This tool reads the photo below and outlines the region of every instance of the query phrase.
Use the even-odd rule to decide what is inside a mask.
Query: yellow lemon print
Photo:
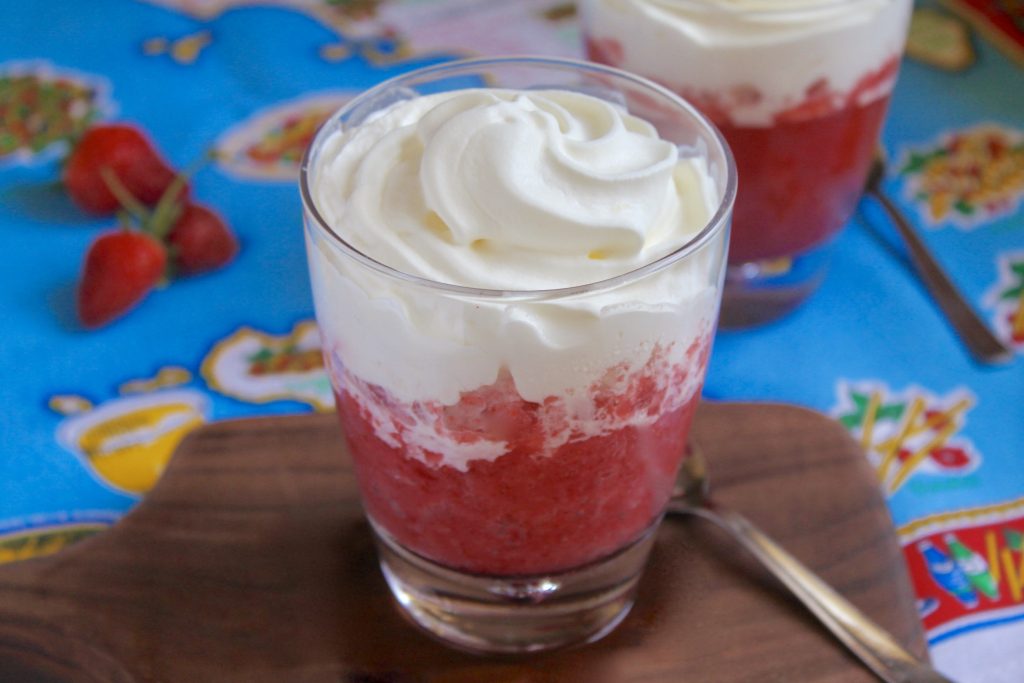
[[[119,490],[133,494],[141,494],[151,489],[161,475],[176,447],[187,433],[204,423],[208,412],[208,400],[201,394],[187,389],[116,399],[105,403],[89,413],[74,416],[58,429],[58,440],[67,448],[78,454],[101,481]]]

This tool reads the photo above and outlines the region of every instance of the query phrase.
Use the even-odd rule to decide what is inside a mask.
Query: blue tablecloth
[[[573,5],[552,0],[420,0],[187,0],[24,3],[2,0],[5,30],[0,48],[0,238],[9,257],[0,294],[0,563],[51,552],[107,527],[151,488],[178,438],[201,422],[250,415],[332,409],[329,386],[314,353],[318,346],[301,235],[295,154],[318,121],[360,89],[412,68],[469,54],[529,52],[581,56]],[[786,401],[834,415],[861,441],[879,476],[902,540],[935,661],[960,681],[1024,681],[1024,361],[993,369],[974,365],[910,269],[900,243],[879,208],[867,199],[842,235],[825,284],[805,306],[780,322],[755,330],[719,334],[704,392],[710,398]],[[949,9],[922,6],[924,19],[965,35],[968,56],[945,68],[925,51],[904,60],[883,140],[893,164],[885,187],[917,225],[975,307],[1019,355],[1024,348],[1024,57],[1009,35],[981,28],[979,5],[1024,25],[1020,6],[967,0]],[[193,195],[221,211],[242,240],[238,260],[215,273],[173,281],[121,321],[94,332],[81,330],[74,315],[74,293],[85,248],[110,221],[90,219],[73,206],[58,182],[65,133],[91,118],[133,121],[145,128],[175,166],[184,167],[213,148],[218,158],[193,178]],[[992,170],[959,193],[947,182],[964,164]],[[40,128],[39,115],[55,117]]]

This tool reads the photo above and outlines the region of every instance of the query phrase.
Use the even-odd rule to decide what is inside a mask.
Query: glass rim
[[[542,300],[567,297],[615,287],[663,270],[698,250],[728,226],[736,195],[737,177],[734,157],[723,135],[711,121],[686,100],[666,88],[643,77],[615,68],[573,58],[510,55],[452,60],[406,72],[388,79],[362,92],[337,110],[323,123],[306,149],[300,165],[299,182],[302,203],[307,214],[344,254],[385,277],[451,294],[494,300]],[[328,224],[318,210],[310,188],[310,163],[314,150],[324,143],[331,123],[338,121],[387,88],[437,73],[501,65],[518,64],[545,67],[569,67],[623,79],[661,95],[680,107],[700,125],[721,151],[726,167],[726,182],[717,208],[698,233],[672,251],[650,262],[608,278],[573,286],[539,289],[503,289],[483,288],[444,282],[406,272],[377,260],[352,245]]]
[[[804,6],[741,8],[724,6],[723,4],[706,0],[656,0],[654,4],[674,5],[704,11],[735,16],[769,17],[800,13],[805,14],[820,14],[845,5],[861,5],[878,0],[825,0]],[[900,0],[885,0],[887,4],[894,4]]]

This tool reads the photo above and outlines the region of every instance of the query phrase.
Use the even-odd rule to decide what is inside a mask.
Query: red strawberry
[[[118,229],[103,233],[94,241],[87,252],[78,294],[78,315],[83,325],[89,328],[99,327],[124,314],[143,299],[164,275],[166,264],[166,251],[161,243],[149,235],[141,232]]]
[[[135,199],[147,206],[155,205],[175,177],[175,172],[163,159],[146,136],[135,126],[124,124],[103,124],[88,128],[74,147],[65,164],[63,178],[67,191],[75,203],[85,211],[99,215],[109,215],[121,208],[121,204],[103,177],[103,170],[108,168]],[[182,195],[187,194],[187,186]]]
[[[184,208],[167,235],[167,240],[172,249],[175,269],[178,274],[189,275],[215,269],[224,266],[232,260],[238,251],[238,241],[218,213],[200,204],[189,203]]]

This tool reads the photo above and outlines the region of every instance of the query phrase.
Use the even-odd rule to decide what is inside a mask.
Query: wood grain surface
[[[214,423],[194,432],[181,446],[161,481],[139,506],[108,531],[57,554],[0,567],[0,681],[16,683],[89,682],[401,683],[426,682],[723,682],[807,681],[836,683],[875,680],[733,542],[699,519],[669,518],[663,523],[633,612],[614,633],[595,644],[527,658],[481,658],[448,650],[409,626],[393,608],[376,564],[368,528],[362,517],[352,472],[333,415],[306,415]],[[913,596],[887,510],[860,449],[836,422],[804,409],[774,404],[705,404],[698,415],[693,434],[707,453],[716,496],[749,516],[916,653],[925,651]]]

